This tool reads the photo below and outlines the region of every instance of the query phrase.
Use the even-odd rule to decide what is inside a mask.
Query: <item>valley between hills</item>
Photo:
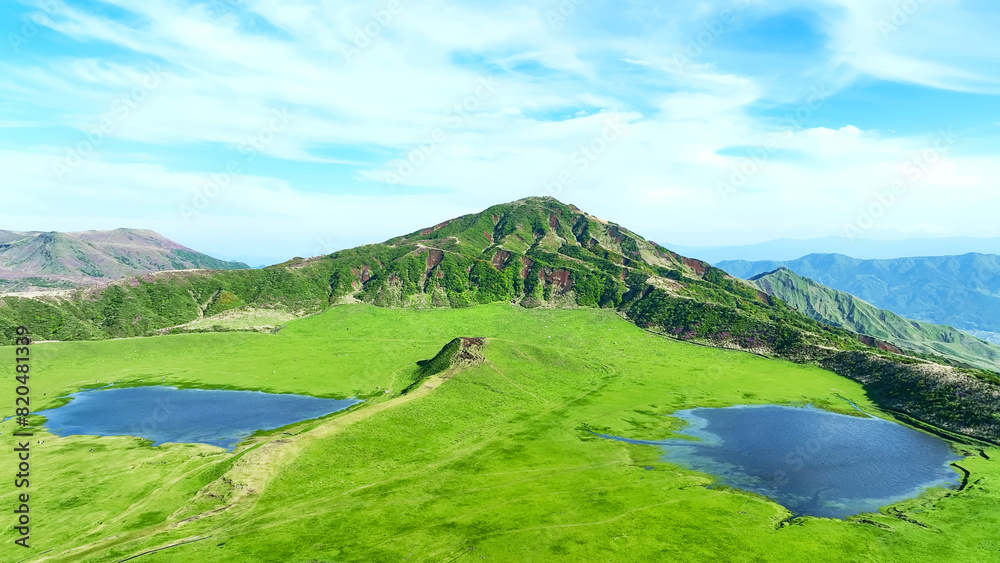
[[[549,198],[529,198],[438,224],[388,241],[261,269],[178,271],[81,288],[61,298],[2,297],[0,335],[11,345],[21,324],[31,330],[33,411],[62,405],[68,393],[110,385],[248,390],[363,400],[345,411],[252,435],[230,452],[205,444],[171,443],[154,446],[137,436],[51,436],[38,418],[32,466],[37,482],[32,561],[422,561],[718,560],[721,547],[737,561],[837,560],[841,561],[1000,560],[996,484],[1000,478],[1000,376],[990,368],[990,345],[973,351],[928,347],[912,333],[860,334],[843,314],[838,325],[788,295],[734,277],[704,262],[678,255],[624,228]],[[810,405],[851,416],[869,415],[902,423],[948,440],[961,459],[953,464],[962,481],[958,488],[934,487],[870,513],[836,519],[797,515],[764,496],[723,485],[710,475],[668,462],[654,446],[605,440],[599,434],[654,441],[678,435],[677,410],[735,405]],[[0,362],[14,363],[15,347],[0,346]],[[25,556],[5,549],[0,561],[14,561]],[[3,380],[0,391],[13,396],[13,380]],[[0,503],[13,503],[12,492],[2,490]],[[8,419],[0,427],[8,435],[17,427]]]
[[[31,561],[116,561],[180,543],[149,558],[162,561],[373,561],[524,560],[553,561],[663,559],[686,561],[713,560],[722,544],[745,560],[782,561],[836,556],[840,561],[919,560],[989,561],[996,555],[998,448],[985,444],[958,444],[965,456],[958,464],[971,475],[962,490],[934,489],[878,512],[844,519],[798,517],[764,497],[717,485],[712,477],[664,461],[656,448],[595,438],[593,431],[649,439],[671,436],[680,423],[669,414],[681,408],[743,404],[814,405],[847,415],[860,409],[889,419],[859,384],[817,367],[686,343],[652,334],[603,309],[529,309],[503,304],[453,309],[391,309],[360,304],[335,307],[321,314],[291,322],[277,334],[235,332],[36,345],[36,392],[51,397],[97,384],[141,385],[151,381],[181,387],[244,389],[366,399],[350,411],[256,435],[231,453],[194,443],[155,446],[135,437],[45,436],[34,451],[38,493],[35,544],[50,550]],[[417,363],[433,357],[457,333],[487,338],[478,358],[424,378]],[[0,426],[5,435],[14,428],[9,420]],[[398,392],[419,382],[409,395]]]

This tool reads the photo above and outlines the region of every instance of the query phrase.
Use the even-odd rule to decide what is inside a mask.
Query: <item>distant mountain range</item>
[[[748,245],[714,246],[693,246],[667,245],[678,253],[704,260],[718,266],[721,261],[742,260],[754,261],[769,260],[792,260],[810,254],[818,253],[847,255],[861,259],[889,259],[911,256],[937,256],[958,255],[974,252],[989,254],[1000,254],[1000,238],[951,237],[898,240],[858,239],[832,236],[812,239],[781,239]]]
[[[801,276],[786,268],[781,269],[751,277],[750,281],[767,294],[778,297],[797,310],[819,321],[880,340],[905,350],[948,357],[984,369],[1000,371],[1000,347],[981,340],[950,326],[918,322],[904,318],[890,311],[880,309],[848,293],[831,289]]]
[[[305,314],[343,303],[363,302],[382,307],[464,307],[501,302],[531,308],[603,308],[612,310],[647,331],[703,345],[749,351],[761,355],[811,363],[861,382],[880,405],[952,431],[1000,441],[1000,377],[994,372],[955,366],[954,356],[937,355],[930,359],[882,345],[871,337],[816,320],[752,285],[700,260],[683,257],[627,229],[550,198],[527,198],[442,222],[386,241],[259,269],[229,271],[209,270],[147,275],[77,291],[60,298],[0,298],[0,342],[12,343],[17,325],[25,324],[36,339],[75,340],[146,335],[189,330],[180,326],[198,319],[211,326],[213,316],[252,314],[259,308]],[[57,262],[69,272],[107,272],[99,266],[71,258]],[[30,255],[37,269],[51,262],[42,250]]]
[[[166,270],[201,269],[238,269],[249,268],[246,264],[220,260],[193,250],[170,240],[150,230],[117,229],[112,231],[56,232],[24,232],[0,230],[0,291],[19,291],[86,286],[126,277]]]
[[[876,306],[915,320],[953,326],[994,342],[1000,342],[1000,255],[971,253],[958,256],[920,257],[885,260],[863,260],[836,254],[812,254],[792,261],[725,261],[718,264],[721,269],[745,279],[783,267],[831,288],[850,293]]]

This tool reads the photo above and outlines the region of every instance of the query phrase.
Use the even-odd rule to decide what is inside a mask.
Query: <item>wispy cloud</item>
[[[353,243],[391,236],[394,230],[526,195],[541,194],[561,172],[574,172],[561,198],[608,214],[661,240],[703,244],[834,234],[936,131],[920,129],[921,114],[898,116],[906,135],[867,125],[835,102],[849,101],[857,84],[891,82],[948,92],[998,93],[997,48],[988,25],[998,10],[959,0],[898,2],[861,0],[735,0],[724,2],[631,3],[628,9],[587,2],[552,22],[556,4],[386,0],[345,3],[296,0],[213,0],[209,2],[117,0],[75,3],[41,0],[3,8],[14,18],[31,17],[37,31],[23,34],[1,59],[0,165],[8,171],[1,220],[17,228],[92,228],[128,223],[196,238],[183,241],[240,254],[242,244],[269,244],[278,254],[306,253],[318,237]],[[979,197],[979,210],[998,203],[988,180],[999,176],[994,131],[969,133],[892,213],[880,225],[901,230],[928,224],[927,232],[961,233],[980,216],[960,204]],[[719,200],[717,186],[746,162],[727,149],[769,144],[777,145],[729,201]],[[124,101],[132,102],[126,117],[116,120],[72,174],[60,178],[53,170]],[[245,164],[192,225],[180,210],[233,161]],[[580,171],[572,155],[601,132],[608,119],[619,120],[629,132]],[[277,135],[256,147],[262,159],[246,164],[241,153],[277,112],[293,116]],[[396,185],[386,185],[385,176],[415,154],[420,162]],[[156,89],[142,88],[152,71],[163,77]],[[817,88],[825,92],[822,104],[809,105]]]

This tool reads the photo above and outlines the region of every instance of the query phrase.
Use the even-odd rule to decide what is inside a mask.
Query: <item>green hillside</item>
[[[817,362],[852,378],[880,375],[877,394],[883,404],[953,431],[1000,440],[1000,390],[996,373],[943,367],[864,343],[856,333],[814,320],[751,285],[701,261],[682,257],[619,226],[551,198],[528,198],[460,217],[387,241],[309,259],[299,258],[260,270],[172,272],[127,279],[104,288],[83,289],[66,298],[3,298],[0,302],[0,343],[12,343],[18,323],[28,326],[37,339],[62,340],[117,338],[174,332],[234,329],[240,315],[258,315],[261,310],[297,315],[319,312],[333,305],[360,301],[383,307],[418,309],[460,308],[493,303],[511,303],[526,308],[595,308],[613,310],[643,329],[681,340],[803,362]],[[957,385],[963,386],[963,394],[954,400]],[[941,356],[934,361],[947,365],[950,360]]]
[[[279,308],[304,313],[316,312],[336,303],[359,301],[387,307],[460,307],[507,301],[526,307],[592,307],[617,309],[644,327],[667,331],[679,338],[751,350],[765,354],[808,355],[810,346],[819,344],[851,349],[863,348],[849,331],[838,331],[796,313],[780,302],[773,302],[750,285],[702,262],[682,257],[625,229],[550,198],[529,198],[447,221],[391,240],[309,259],[298,259],[260,270],[186,272],[131,278],[106,288],[82,290],[67,299],[5,299],[0,316],[7,319],[6,341],[12,337],[8,327],[17,319],[25,319],[37,336],[59,340],[152,335],[161,329],[248,307]]]
[[[769,261],[728,261],[717,263],[718,267],[744,279],[783,267],[828,287],[852,294],[878,307],[915,320],[952,326],[1000,342],[1000,255],[970,253],[959,256],[941,256],[872,260],[861,260],[838,254],[811,254],[796,260],[783,262]]]
[[[254,436],[232,452],[200,444],[163,444],[155,448],[135,437],[54,436],[39,430],[31,446],[33,549],[0,549],[0,562],[117,563],[122,561],[304,563],[408,561],[673,562],[738,561],[948,562],[975,563],[997,560],[1000,492],[1000,448],[958,444],[959,466],[972,474],[963,490],[931,489],[917,497],[844,520],[793,516],[787,509],[759,495],[722,486],[711,476],[664,460],[660,448],[597,438],[590,430],[643,439],[667,438],[682,424],[672,413],[685,408],[759,404],[812,405],[847,414],[856,413],[849,400],[866,412],[888,418],[861,385],[820,368],[661,338],[620,319],[611,309],[530,309],[502,303],[466,308],[392,309],[354,304],[291,322],[277,334],[241,333],[184,334],[153,338],[35,344],[32,348],[33,408],[49,408],[82,386],[159,384],[365,398],[355,409]],[[480,357],[463,369],[426,373],[418,366],[458,336],[486,337]],[[0,487],[0,505],[14,506],[15,487]],[[15,349],[0,346],[0,363],[11,365]],[[15,379],[3,378],[0,393],[13,397]],[[14,518],[5,518],[0,529],[10,539]],[[16,427],[11,420],[0,423],[4,437]],[[417,390],[400,393],[427,375]]]
[[[220,260],[185,247],[149,230],[118,229],[111,231],[91,231],[64,233],[54,232],[34,232],[28,233],[0,231],[0,291],[18,291],[37,289],[75,287],[167,270],[196,269],[200,268],[222,270],[249,268],[246,264]]]
[[[890,311],[879,309],[848,293],[831,289],[798,275],[785,267],[750,278],[751,282],[765,292],[781,299],[799,311],[819,321],[885,341],[906,350],[948,357],[984,369],[1000,372],[1000,347],[989,343],[946,325],[937,325],[906,319]]]

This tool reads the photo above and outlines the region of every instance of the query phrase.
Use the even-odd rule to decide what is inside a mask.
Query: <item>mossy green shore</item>
[[[888,345],[871,337],[823,323],[799,312],[785,302],[700,260],[683,257],[614,223],[605,221],[554,199],[531,197],[462,216],[386,241],[307,259],[298,258],[260,270],[162,272],[58,296],[0,297],[0,344],[13,344],[18,326],[27,326],[35,340],[94,340],[173,333],[243,330],[274,331],[290,319],[346,303],[364,302],[387,308],[462,308],[480,304],[516,303],[526,308],[597,308],[614,310],[642,328],[686,341],[807,363],[819,363],[839,373],[863,381],[881,405],[952,432],[1000,445],[1000,373],[976,368],[962,359],[972,353],[978,360],[993,360],[969,349],[957,356],[920,353]]]
[[[55,406],[62,395],[96,384],[219,387],[367,399],[348,411],[255,436],[231,452],[204,445],[167,444],[154,448],[136,437],[59,437],[37,432],[31,447],[32,548],[14,546],[12,511],[0,523],[4,539],[0,561],[116,562],[159,548],[135,561],[329,562],[364,561],[921,561],[1000,562],[1000,449],[956,444],[970,477],[962,491],[933,489],[912,500],[843,521],[808,517],[788,521],[788,510],[762,497],[713,485],[713,478],[661,461],[658,448],[595,438],[588,428],[636,438],[663,438],[680,426],[670,414],[682,408],[756,404],[811,404],[842,413],[855,412],[849,400],[865,411],[887,417],[856,382],[817,367],[678,341],[649,333],[607,309],[533,309],[497,304],[455,309],[391,309],[349,304],[289,323],[279,333],[208,333],[85,342],[37,343],[31,349],[33,411]],[[458,337],[486,337],[477,361],[439,371],[424,367]],[[14,507],[13,483],[0,489],[0,507]],[[16,382],[7,376],[0,387],[10,409]],[[0,365],[13,365],[14,348],[1,347]],[[15,421],[6,421],[0,431],[9,445]]]

